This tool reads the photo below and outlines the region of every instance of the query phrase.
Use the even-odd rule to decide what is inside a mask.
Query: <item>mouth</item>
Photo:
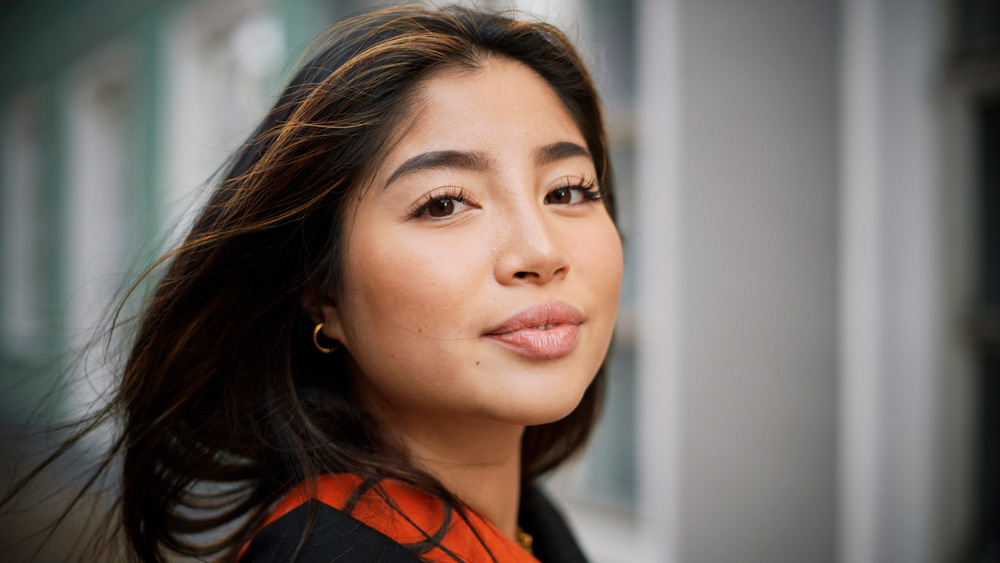
[[[517,313],[486,332],[484,337],[523,356],[539,359],[548,359],[562,357],[573,351],[579,341],[583,316],[579,309],[559,300],[531,306]]]

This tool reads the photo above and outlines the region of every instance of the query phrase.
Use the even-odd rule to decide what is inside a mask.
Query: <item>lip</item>
[[[563,301],[553,301],[529,306],[487,331],[483,336],[488,339],[526,357],[544,359],[556,358],[567,355],[575,349],[580,337],[580,326],[583,321],[583,314],[579,309]]]

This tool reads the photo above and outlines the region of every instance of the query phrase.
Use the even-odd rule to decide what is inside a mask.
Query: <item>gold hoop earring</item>
[[[312,339],[314,345],[321,353],[328,354],[332,352],[338,347],[336,341],[334,345],[328,348],[322,346],[318,341],[318,336],[320,332],[324,325],[323,323],[318,323],[315,327],[313,333]]]

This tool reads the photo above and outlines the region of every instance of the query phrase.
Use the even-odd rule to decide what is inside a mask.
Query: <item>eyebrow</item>
[[[383,186],[384,189],[402,177],[421,171],[436,169],[448,169],[467,170],[480,172],[489,170],[495,162],[482,152],[470,151],[445,150],[422,153],[410,158],[395,169]],[[543,165],[562,160],[578,157],[592,158],[590,152],[584,147],[572,142],[562,141],[539,147],[535,152],[536,164]]]
[[[434,169],[453,169],[479,171],[486,171],[491,165],[490,159],[480,152],[468,152],[448,150],[423,153],[410,158],[398,167],[390,176],[384,185],[383,189],[402,177],[420,171]]]
[[[562,160],[578,157],[584,157],[592,160],[590,152],[584,147],[572,142],[562,141],[540,147],[536,151],[536,160],[537,164],[542,165]]]

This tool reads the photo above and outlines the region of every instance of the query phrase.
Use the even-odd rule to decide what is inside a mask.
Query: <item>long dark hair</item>
[[[558,95],[585,138],[610,209],[614,205],[599,96],[579,56],[565,36],[550,25],[457,7],[434,10],[410,6],[388,9],[351,19],[332,28],[243,147],[236,153],[183,244],[160,261],[163,272],[138,325],[118,389],[105,413],[121,416],[121,432],[108,457],[122,457],[121,517],[129,546],[139,561],[162,562],[171,554],[232,560],[277,500],[292,487],[327,472],[350,472],[370,482],[391,478],[436,495],[461,513],[461,503],[430,475],[415,468],[355,398],[344,352],[323,356],[311,344],[311,324],[302,304],[340,282],[344,220],[354,196],[394,141],[393,136],[412,108],[414,90],[433,71],[446,66],[476,68],[493,56],[519,61],[542,76]],[[595,421],[604,378],[599,372],[574,411],[560,421],[527,428],[523,439],[522,476],[526,482],[559,465],[583,445]]]

